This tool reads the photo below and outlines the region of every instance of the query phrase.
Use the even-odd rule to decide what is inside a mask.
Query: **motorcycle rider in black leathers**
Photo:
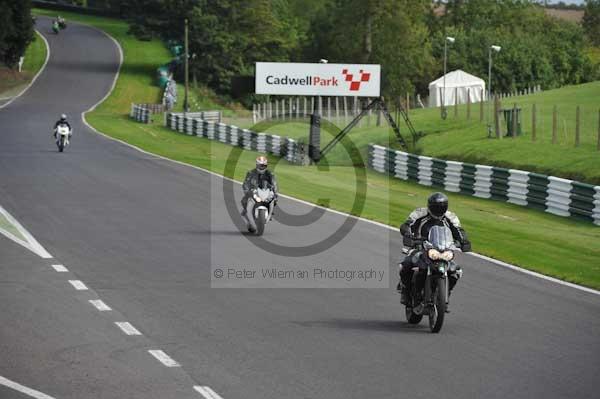
[[[247,212],[247,206],[248,200],[252,195],[252,191],[258,187],[262,187],[265,182],[271,186],[275,197],[273,204],[275,207],[277,204],[278,188],[275,175],[268,170],[267,171],[268,161],[265,156],[260,156],[256,158],[256,168],[248,171],[243,184],[242,187],[244,195],[241,201],[242,208],[241,215],[245,216]],[[271,214],[272,217],[274,211]]]
[[[53,131],[53,136],[56,140],[57,136],[57,127],[64,124],[64,125],[68,126],[69,130],[69,140],[71,139],[72,133],[72,129],[70,125],[67,120],[67,116],[65,114],[61,114],[60,118],[55,124]]]
[[[400,231],[404,238],[405,243],[427,239],[431,227],[437,225],[449,227],[455,240],[459,243],[462,251],[467,252],[471,251],[471,245],[464,230],[461,226],[458,217],[452,212],[448,211],[448,197],[442,193],[437,192],[428,197],[428,204],[427,208],[417,208],[410,214],[408,219],[400,227]],[[413,270],[422,260],[421,256],[426,256],[420,245],[415,245],[408,253],[404,259],[400,264],[400,280],[397,287],[401,294],[401,303],[405,304],[409,303],[410,290],[409,286],[411,282]],[[449,295],[463,273],[458,265],[455,270],[448,273],[449,291]]]

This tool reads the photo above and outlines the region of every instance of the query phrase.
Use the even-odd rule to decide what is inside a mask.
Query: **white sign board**
[[[301,95],[376,97],[380,96],[380,65],[370,64],[333,64],[311,63],[278,63],[256,62],[255,94],[286,95]]]

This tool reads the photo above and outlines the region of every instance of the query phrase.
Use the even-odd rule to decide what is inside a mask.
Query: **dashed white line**
[[[115,322],[116,325],[127,335],[142,335],[140,331],[139,331],[132,325],[128,322]]]
[[[102,311],[111,311],[112,309],[101,300],[89,300],[89,301],[97,310]]]
[[[167,355],[166,353],[161,350],[149,350],[148,352],[163,364],[164,366],[169,367],[180,367],[180,364],[178,363]]]
[[[194,389],[201,394],[204,398],[209,399],[224,399],[210,388],[211,387],[205,386],[194,386]]]
[[[88,289],[86,285],[83,282],[79,280],[69,280],[69,283],[77,290],[86,290]]]
[[[34,398],[39,399],[55,399],[50,396],[36,390],[32,389],[0,376],[0,384],[27,395]]]
[[[64,265],[58,264],[57,264],[52,265],[52,266],[56,272],[68,272],[68,270]]]

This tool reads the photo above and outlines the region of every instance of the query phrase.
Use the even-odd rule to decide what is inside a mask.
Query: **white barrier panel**
[[[491,189],[491,185],[492,167],[484,165],[476,165],[475,181],[474,188],[474,196],[485,198],[490,198],[491,194],[490,189]]]
[[[547,212],[562,216],[570,216],[569,208],[570,200],[570,192],[572,188],[571,181],[564,179],[551,176],[548,177],[549,181],[548,190],[547,189],[548,195],[546,199]]]
[[[507,189],[508,202],[520,205],[527,206],[527,198],[528,188],[527,184],[529,180],[529,174],[530,173],[518,170],[510,169],[509,172],[510,175],[508,181],[508,191]]]

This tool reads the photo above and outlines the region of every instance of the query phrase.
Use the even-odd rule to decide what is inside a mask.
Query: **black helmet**
[[[436,192],[431,195],[428,199],[428,211],[431,216],[437,219],[442,218],[448,209],[448,200],[447,196],[440,192]]]

